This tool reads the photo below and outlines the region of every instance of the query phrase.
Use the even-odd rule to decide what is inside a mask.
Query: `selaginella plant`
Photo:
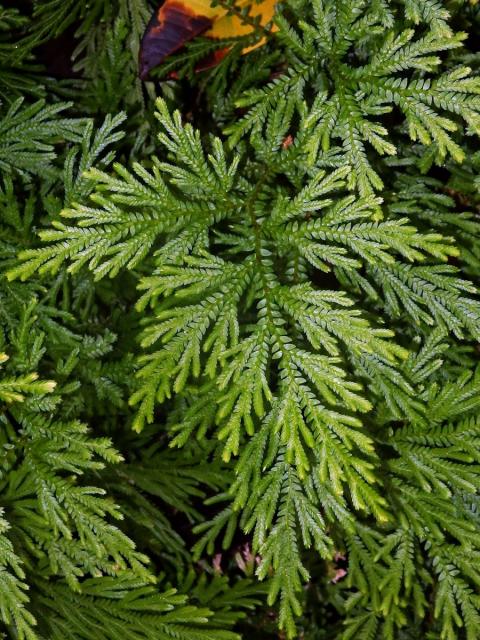
[[[277,6],[276,30],[256,26],[252,35],[227,43],[197,39],[158,69],[144,96],[138,85],[110,84],[104,79],[125,59],[126,35],[141,32],[121,1],[122,22],[111,15],[110,2],[98,0],[77,16],[85,76],[62,92],[78,95],[73,118],[58,115],[71,104],[11,101],[0,122],[0,166],[6,174],[3,196],[4,322],[12,370],[0,385],[0,396],[5,405],[0,538],[0,616],[14,638],[235,638],[232,627],[246,638],[278,637],[341,640],[475,639],[480,637],[480,408],[480,375],[476,370],[480,332],[479,166],[480,100],[479,56],[470,45],[480,35],[477,3],[444,3],[431,0],[292,0]],[[86,116],[98,109],[100,87],[106,87],[107,103],[127,110],[94,125]],[[232,48],[217,67],[198,74],[197,61],[227,44]],[[33,43],[45,38],[41,19],[19,43],[27,61]],[[266,38],[265,44],[242,56],[244,45]],[[163,593],[154,582],[162,571],[167,577]],[[160,93],[153,122],[150,94]],[[219,0],[222,7],[239,10],[235,2]],[[34,594],[28,603],[25,574]]]

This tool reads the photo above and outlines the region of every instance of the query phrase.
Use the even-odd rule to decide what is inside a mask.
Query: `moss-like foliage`
[[[137,79],[140,39],[153,7],[145,0],[50,1],[0,8],[0,364],[0,620],[7,638],[22,640],[168,640],[300,639],[341,640],[477,639],[480,627],[480,373],[476,368],[480,330],[480,151],[479,6],[476,2],[417,0],[293,0],[277,4],[275,28],[253,24],[249,36],[224,42],[198,37],[165,61],[144,84]],[[218,65],[199,72],[199,61],[229,46]],[[216,2],[249,22],[248,9],[231,0]]]

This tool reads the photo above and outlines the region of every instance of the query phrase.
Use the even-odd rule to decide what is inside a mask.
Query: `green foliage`
[[[29,23],[28,19],[15,8],[6,8],[0,5],[0,100],[9,102],[25,93],[36,96],[44,95],[44,89],[35,72],[39,70],[39,66],[31,63],[28,50],[18,49],[15,36]]]
[[[480,79],[478,53],[468,50],[480,27],[476,4],[412,0],[292,0],[277,7],[274,31],[256,29],[251,41],[195,39],[157,70],[158,81],[139,84],[136,67],[139,39],[150,12],[146,2],[49,2],[35,4],[31,20],[9,9],[0,14],[0,33],[13,32],[0,41],[0,54],[17,69],[34,61],[35,47],[75,25],[74,74],[56,85],[45,77],[39,102],[26,83],[9,80],[11,96],[0,111],[1,309],[0,618],[11,638],[177,638],[184,640],[285,637],[318,640],[476,639],[479,626],[480,371],[476,365],[480,335],[479,254]],[[232,49],[215,68],[198,74],[197,63],[227,45]],[[242,56],[242,49],[262,36],[266,43]],[[231,1],[219,3],[233,12],[242,10]]]
[[[176,593],[174,588],[159,594],[153,587],[139,588],[134,582],[130,584],[125,580],[102,578],[88,581],[83,586],[81,595],[70,592],[67,599],[61,594],[61,605],[58,604],[59,591],[46,584],[38,603],[47,613],[47,619],[43,625],[50,638],[88,639],[93,637],[114,639],[127,628],[130,637],[136,640],[157,639],[166,640],[173,637],[183,640],[234,640],[239,637],[234,633],[213,628],[207,624],[212,612],[209,609],[186,605],[186,597]]]
[[[46,106],[42,100],[27,106],[22,105],[23,100],[19,97],[2,116],[0,132],[0,166],[3,172],[10,172],[15,171],[23,173],[47,174],[51,172],[51,162],[56,156],[54,149],[55,142],[68,140],[78,143],[81,139],[81,131],[86,124],[85,120],[70,118],[60,118],[56,115],[73,104],[65,103]]]

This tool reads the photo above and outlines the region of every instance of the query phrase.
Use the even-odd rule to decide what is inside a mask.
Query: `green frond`
[[[65,103],[46,105],[44,101],[40,100],[31,105],[23,106],[23,99],[19,98],[13,102],[3,116],[0,122],[0,168],[7,173],[15,171],[25,174],[39,174],[52,171],[52,161],[56,158],[55,143],[59,141],[81,142],[82,128],[88,123],[86,119],[58,117],[61,112],[72,106],[72,103]]]
[[[237,640],[238,635],[230,631],[211,628],[208,623],[212,613],[209,609],[189,605],[186,597],[171,589],[162,593],[154,586],[143,587],[127,579],[96,578],[83,583],[82,594],[71,592],[67,593],[58,585],[42,584],[43,592],[38,604],[45,608],[47,614],[41,625],[52,638],[81,638],[87,640],[94,634],[103,640],[116,639],[127,628],[131,639],[140,640],[157,638],[164,640],[174,637],[180,640]]]
[[[22,640],[158,640],[269,640],[280,636],[289,640],[476,640],[480,626],[480,370],[478,366],[480,234],[480,57],[474,46],[480,32],[479,4],[436,0],[288,0],[277,4],[270,24],[253,18],[251,1],[219,0],[214,27],[240,22],[252,29],[248,36],[192,37],[202,21],[202,3],[156,5],[148,0],[24,1],[18,8],[0,7],[0,626],[6,636]],[[142,82],[138,76],[138,60],[157,32],[161,45],[179,46]]]

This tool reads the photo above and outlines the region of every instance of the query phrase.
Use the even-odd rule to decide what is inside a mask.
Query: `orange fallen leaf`
[[[187,42],[200,35],[214,39],[225,39],[252,34],[255,30],[255,19],[262,28],[270,23],[275,13],[276,0],[238,0],[235,6],[240,10],[249,7],[248,19],[236,13],[229,13],[227,9],[220,6],[211,7],[211,0],[164,0],[152,16],[143,36],[140,49],[140,77],[145,80],[153,68],[161,64],[166,57],[179,50]],[[214,55],[208,65],[199,65],[199,70],[216,65],[229,50],[222,49],[217,56]],[[243,50],[243,54],[265,43],[265,37],[258,42]],[[277,30],[274,24],[272,31]]]

